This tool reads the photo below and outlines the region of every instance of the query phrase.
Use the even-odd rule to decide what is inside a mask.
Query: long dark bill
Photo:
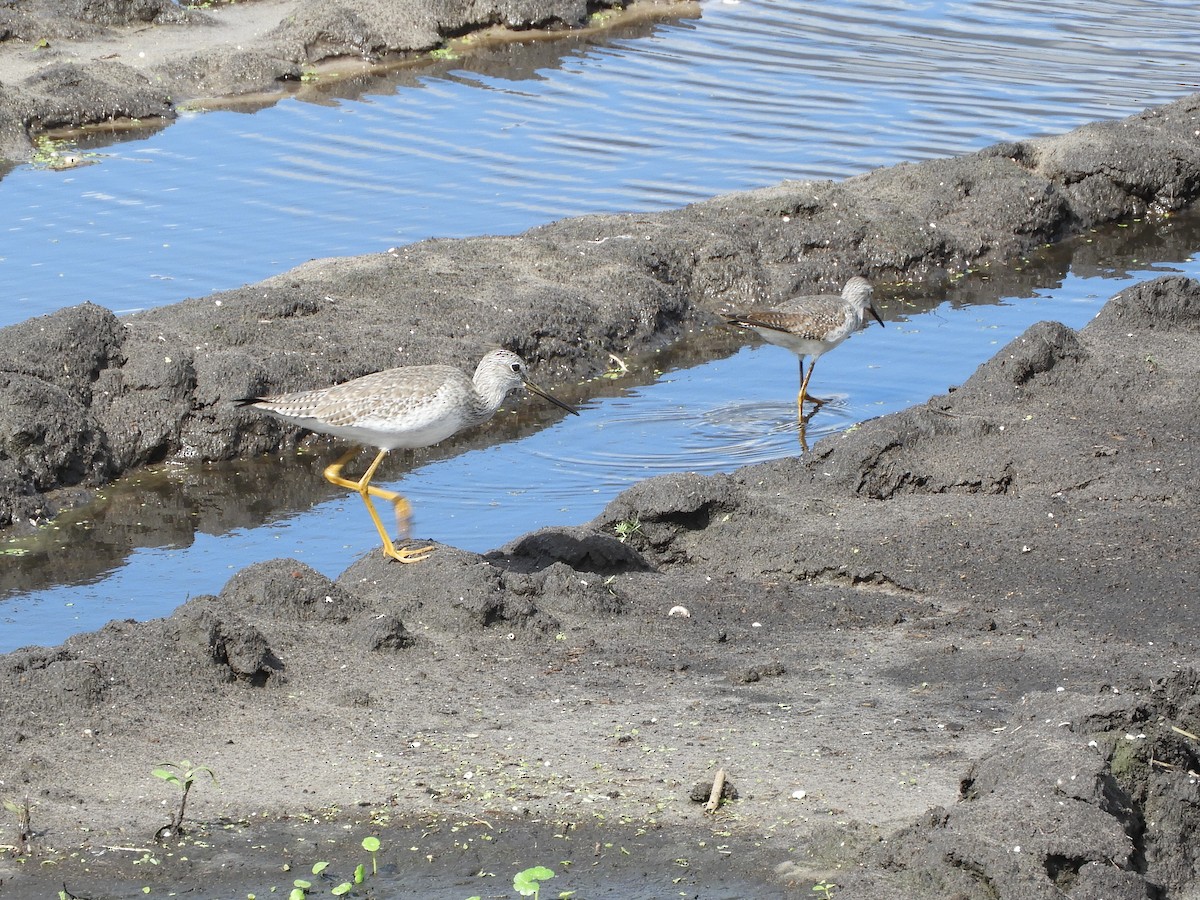
[[[575,408],[564,402],[558,399],[551,394],[530,381],[526,380],[524,383],[526,388],[530,391],[549,401],[549,402],[573,415],[580,415],[579,411]]]

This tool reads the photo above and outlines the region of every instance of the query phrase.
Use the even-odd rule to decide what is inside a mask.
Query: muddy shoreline
[[[689,0],[534,0],[523,2],[376,3],[371,0],[247,0],[187,5],[165,0],[26,0],[0,7],[0,163],[27,161],[40,137],[74,133],[81,129],[146,130],[172,123],[181,107],[262,106],[307,87],[336,90],[338,83],[397,68],[436,66],[439,58],[484,53],[513,41],[553,40],[561,36],[583,37],[638,23],[699,15],[697,6]]]
[[[236,573],[219,595],[196,597],[164,620],[115,623],[52,648],[28,648],[0,657],[0,798],[30,811],[26,838],[13,811],[0,818],[0,897],[127,896],[187,891],[196,897],[262,896],[323,855],[343,871],[365,832],[380,834],[381,895],[506,896],[512,872],[540,863],[559,870],[553,888],[581,896],[813,896],[813,884],[834,881],[838,898],[1195,898],[1200,797],[1200,622],[1193,591],[1200,560],[1192,471],[1200,428],[1200,283],[1172,276],[1123,291],[1082,331],[1039,323],[944,396],[820,442],[810,453],[721,476],[669,475],[631,487],[587,526],[544,529],[482,556],[443,546],[424,564],[401,567],[372,552],[331,581],[294,560],[267,560]],[[1122,120],[956,158],[881,170],[839,183],[788,183],[660,214],[567,219],[514,237],[424,242],[380,255],[316,261],[258,284],[123,318],[86,304],[0,331],[0,529],[34,529],[121,474],[161,460],[219,460],[279,451],[304,435],[231,406],[233,397],[330,383],[389,366],[471,358],[504,344],[532,361],[537,381],[578,400],[612,353],[649,353],[715,321],[722,307],[869,274],[892,296],[946,290],[969,268],[1002,272],[1023,254],[1106,222],[1183,210],[1200,190],[1200,94]],[[185,757],[217,773],[190,796],[184,840],[154,842],[178,795],[150,771]],[[723,767],[739,793],[711,816],[690,794]]]

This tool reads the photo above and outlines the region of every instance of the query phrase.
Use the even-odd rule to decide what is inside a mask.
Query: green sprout
[[[366,865],[361,863],[355,867],[352,880],[343,881],[330,889],[332,895],[340,897],[353,893],[356,886],[364,883],[367,877]],[[377,861],[375,855],[382,845],[376,836],[369,836],[362,841],[363,848],[372,854],[371,875],[377,875]],[[312,886],[308,881],[298,880],[293,883],[294,887],[289,896],[289,900],[304,900]],[[330,864],[326,861],[321,861],[313,864],[312,871],[313,876],[324,876]]]
[[[617,536],[622,543],[626,542],[633,535],[641,533],[641,524],[638,517],[634,516],[633,518],[621,521],[614,526],[614,530]]]
[[[555,873],[547,867],[541,866],[535,866],[518,872],[513,878],[513,887],[522,897],[532,897],[536,900],[540,898],[540,883],[555,877]]]
[[[101,154],[79,151],[68,141],[54,139],[42,134],[35,139],[32,157],[30,161],[32,165],[38,168],[58,171],[92,164],[100,158]]]
[[[180,834],[188,796],[192,786],[201,773],[206,773],[216,785],[217,780],[212,769],[206,766],[195,766],[187,759],[177,762],[169,762],[159,763],[160,767],[153,770],[153,775],[179,788],[181,792],[180,803],[172,823],[168,826],[171,834]]]
[[[369,836],[363,839],[362,844],[363,848],[371,854],[372,872],[372,876],[377,875],[377,860],[376,855],[380,847],[380,842],[378,838],[374,836]],[[361,879],[357,879],[357,883],[361,883]]]
[[[823,880],[819,883],[812,886],[812,891],[825,900],[830,900],[833,894],[833,890],[837,887],[835,883],[831,882],[827,882]]]
[[[3,804],[4,809],[16,816],[18,825],[17,832],[17,845],[15,849],[18,855],[22,855],[29,852],[29,841],[32,834],[31,823],[31,809],[29,800],[27,798],[20,802],[4,799]]]

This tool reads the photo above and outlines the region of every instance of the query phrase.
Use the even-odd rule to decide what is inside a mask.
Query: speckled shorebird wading
[[[840,295],[797,295],[775,307],[760,307],[724,314],[727,324],[755,331],[766,341],[789,350],[799,356],[800,386],[798,397],[798,414],[803,421],[803,403],[807,399],[819,406],[826,401],[808,397],[807,388],[818,358],[841,343],[851,334],[861,328],[867,312],[883,327],[883,322],[871,301],[874,288],[866,278],[855,276],[846,283]],[[812,357],[806,374],[804,365],[805,356]]]
[[[433,445],[462,430],[488,421],[511,391],[523,386],[573,415],[579,412],[529,381],[526,363],[513,351],[494,350],[482,358],[472,378],[456,367],[441,365],[403,367],[377,372],[329,388],[239,400],[239,404],[256,407],[295,425],[380,449],[361,479],[355,481],[342,476],[342,468],[360,450],[355,446],[324,471],[324,477],[331,483],[360,493],[382,540],[385,555],[407,564],[425,559],[433,548],[396,549],[370,499],[372,495],[393,503],[402,539],[407,539],[411,508],[408,502],[396,492],[370,485],[371,480],[386,455],[394,449],[415,449]]]

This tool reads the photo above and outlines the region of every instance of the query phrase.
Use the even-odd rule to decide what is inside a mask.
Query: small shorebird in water
[[[385,555],[404,563],[414,563],[425,559],[434,548],[396,549],[370,498],[375,496],[393,503],[402,538],[407,541],[411,506],[399,493],[371,485],[371,479],[387,454],[394,449],[414,449],[432,446],[464,429],[484,423],[492,417],[510,391],[523,387],[576,416],[578,411],[529,381],[526,362],[509,350],[494,350],[483,357],[471,378],[455,366],[437,365],[402,367],[369,374],[329,388],[238,400],[239,405],[261,409],[291,424],[380,449],[362,477],[356,481],[342,476],[342,469],[360,449],[354,446],[323,472],[329,482],[360,494],[380,535]]]
[[[766,341],[789,350],[799,356],[800,388],[797,401],[799,420],[804,421],[803,405],[806,399],[820,407],[826,401],[808,396],[807,389],[818,358],[841,343],[851,334],[861,328],[868,312],[883,327],[883,321],[871,302],[873,287],[866,278],[855,276],[848,281],[840,294],[797,295],[774,307],[756,307],[724,314],[727,324],[755,331]],[[806,374],[804,364],[805,356],[812,357]]]

